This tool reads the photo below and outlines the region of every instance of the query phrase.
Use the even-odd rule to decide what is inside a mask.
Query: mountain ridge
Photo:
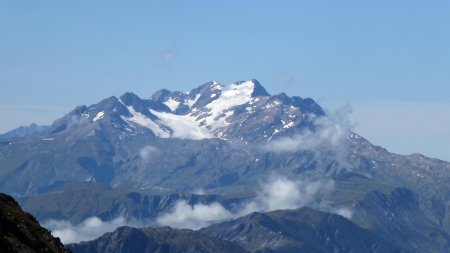
[[[381,215],[379,224],[372,220],[376,215],[396,211],[383,203],[389,201],[398,206],[410,218],[416,217],[429,233],[418,237],[422,252],[427,252],[424,241],[435,241],[437,251],[445,249],[450,231],[450,185],[450,163],[417,155],[397,155],[371,143],[328,114],[314,100],[281,94],[268,96],[262,91],[253,96],[255,80],[224,86],[214,82],[205,84],[188,92],[158,91],[149,99],[142,99],[130,92],[118,97],[111,97],[89,106],[80,106],[56,121],[43,132],[0,142],[0,190],[21,198],[26,207],[42,217],[48,218],[57,217],[79,222],[91,215],[107,220],[126,214],[131,218],[154,217],[174,209],[178,202],[188,199],[192,209],[197,204],[210,205],[215,199],[218,204],[258,200],[260,190],[265,191],[263,181],[279,176],[288,178],[309,201],[299,203],[329,211],[344,207],[356,213],[352,221],[361,226],[371,227],[386,239],[386,230],[380,229],[391,218]],[[390,193],[399,188],[412,192],[416,204],[412,206],[403,205],[401,199],[390,197]],[[64,199],[68,196],[98,199],[103,205],[87,200],[85,205],[66,205],[74,209],[65,208]],[[395,232],[395,226],[404,227],[408,232],[412,224],[399,218],[393,227],[385,226]],[[113,189],[105,198],[96,198],[101,194],[110,191],[97,188],[98,183]],[[329,190],[318,195],[316,189],[325,181]],[[414,242],[398,240],[405,248],[414,249]],[[84,181],[88,186],[83,189],[70,186]],[[358,207],[365,201],[371,205],[373,210]],[[45,206],[50,200],[62,209],[55,212],[55,205]],[[188,197],[195,192],[202,192],[201,197]],[[154,206],[144,199],[158,202]],[[85,212],[85,208],[91,208],[93,212]],[[159,199],[166,199],[160,205]]]
[[[82,105],[77,107],[65,116],[55,121],[49,128],[47,134],[54,135],[63,131],[77,124],[95,123],[105,120],[124,131],[132,132],[136,128],[147,128],[156,136],[164,138],[177,138],[200,139],[209,138],[261,140],[271,139],[292,127],[306,127],[312,119],[306,119],[310,116],[301,112],[305,111],[316,116],[324,116],[325,114],[322,108],[310,98],[290,97],[283,93],[271,96],[256,79],[241,81],[225,86],[217,82],[209,82],[187,92],[183,92],[163,90],[157,92],[148,99],[142,99],[132,92],[126,92],[118,98],[114,96],[110,97],[90,106]],[[275,113],[266,125],[255,133],[239,133],[239,126],[246,124],[256,125],[267,120],[263,120],[254,109],[265,106],[266,111],[270,109]],[[192,132],[197,132],[197,135],[186,135],[186,131],[181,131],[177,124],[182,124]]]
[[[396,253],[408,252],[401,248],[388,242],[369,231],[359,227],[341,216],[327,213],[308,208],[302,208],[293,210],[281,210],[265,213],[254,212],[239,218],[215,224],[196,231],[164,227],[152,228],[135,228],[121,227],[96,239],[67,246],[75,253],[102,252],[122,252],[132,250],[136,252],[152,252],[164,248],[164,244],[171,249],[163,252],[177,252],[177,245],[183,244],[183,237],[204,235],[207,239],[214,238],[215,244],[226,248],[225,252],[253,252],[257,253],[268,252],[276,253],[287,252],[321,252]],[[201,246],[205,239],[198,239],[189,242],[189,246],[184,247],[185,252],[195,247],[198,252],[203,252]],[[166,244],[172,242],[171,246]]]

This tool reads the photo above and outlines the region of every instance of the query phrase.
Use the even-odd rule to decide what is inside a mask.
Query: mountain
[[[312,119],[325,114],[320,106],[311,99],[298,97],[289,97],[285,94],[270,96],[257,80],[249,80],[235,83],[227,86],[214,82],[207,83],[189,92],[171,92],[167,90],[158,91],[149,99],[142,99],[132,93],[125,93],[119,98],[111,97],[102,101],[98,104],[89,107],[81,106],[52,125],[49,130],[50,135],[58,136],[76,128],[81,128],[85,134],[92,133],[96,126],[104,130],[111,127],[122,132],[120,138],[130,135],[141,134],[145,131],[150,131],[152,135],[162,138],[173,138],[197,140],[214,138],[225,139],[237,139],[249,141],[271,139],[294,128],[311,127]]]
[[[169,212],[177,201],[182,200],[186,201],[189,205],[202,204],[206,205],[217,202],[220,203],[226,208],[230,209],[234,206],[245,200],[244,197],[226,197],[219,195],[207,195],[187,193],[157,194],[156,193],[150,194],[143,192],[128,191],[107,186],[91,182],[78,182],[59,186],[47,193],[36,197],[27,197],[20,199],[21,204],[23,208],[32,213],[40,220],[45,221],[50,219],[63,220],[69,221],[75,224],[82,222],[85,218],[95,216],[105,220],[111,220],[119,216],[131,217],[141,220],[150,220],[156,218],[158,214]]]
[[[29,136],[1,143],[0,152],[1,179],[0,188],[16,196],[34,195],[43,193],[62,183],[85,181],[93,181],[113,186],[130,186],[153,190],[157,187],[167,191],[183,191],[207,188],[219,188],[241,181],[235,167],[256,169],[261,166],[253,162],[258,159],[263,161],[259,151],[255,153],[248,144],[249,141],[255,142],[266,141],[281,135],[315,128],[314,119],[324,115],[323,109],[310,98],[289,97],[284,94],[270,96],[256,80],[244,81],[225,86],[214,82],[205,84],[196,89],[186,93],[162,91],[158,92],[149,99],[142,99],[131,93],[126,93],[119,98],[111,97],[91,106],[80,106],[62,118],[57,120],[38,136]],[[193,185],[177,181],[176,171],[193,176],[202,174],[206,177],[189,182]],[[211,163],[223,164],[224,168],[220,174],[209,169]],[[237,164],[231,156],[242,161],[248,160],[247,164]],[[153,173],[149,173],[147,166],[154,166]],[[214,154],[205,154],[204,150],[214,150]],[[212,173],[206,176],[206,167]]]
[[[67,245],[74,253],[131,252],[271,252],[344,252],[372,253],[407,252],[381,238],[374,233],[357,226],[350,221],[338,215],[322,212],[308,208],[292,210],[282,210],[266,213],[253,213],[235,220],[218,223],[198,231],[174,229],[167,227],[137,229],[137,228],[122,227],[91,241]]]
[[[187,200],[192,207],[197,203],[210,204],[216,202],[230,210],[258,196],[264,189],[264,183],[277,176],[282,176],[304,186],[304,194],[317,187],[317,182],[328,181],[330,186],[327,194],[308,195],[304,205],[332,212],[341,207],[347,208],[354,214],[351,219],[355,224],[373,232],[385,240],[413,252],[446,252],[450,243],[448,239],[450,232],[450,163],[418,154],[398,155],[371,143],[341,123],[339,116],[326,113],[313,99],[281,94],[271,96],[257,80],[250,80],[226,85],[210,81],[188,92],[160,90],[148,98],[141,98],[130,92],[118,97],[111,97],[89,106],[81,105],[40,132],[0,141],[0,190],[17,197],[26,209],[41,219],[65,219],[76,223],[91,216],[97,216],[108,221],[120,216],[139,219],[152,218],[172,210],[178,200]],[[406,219],[394,219],[385,213],[393,213]],[[414,205],[405,205],[401,196],[411,200]],[[422,229],[418,236],[414,229],[416,225]],[[400,188],[412,194],[398,194]],[[406,240],[410,234],[414,240]]]
[[[450,237],[442,226],[442,221],[434,220],[430,217],[426,215],[420,206],[419,196],[410,190],[403,188],[397,188],[387,194],[376,191],[368,193],[360,200],[354,204],[354,213],[352,220],[364,227],[373,231],[385,239],[403,247],[411,252],[450,252]],[[438,209],[439,205],[434,207]]]
[[[169,227],[151,228],[144,228],[140,229],[127,227],[122,227],[112,232],[104,235],[92,241],[75,244],[69,244],[67,247],[75,253],[153,253],[242,253],[247,252],[238,246],[228,242],[220,240],[198,232],[186,229],[173,229]]]
[[[0,193],[0,248],[2,252],[44,252],[53,253],[62,252],[60,253],[68,252],[57,238],[53,238],[48,230],[42,228],[34,217],[28,213],[25,213],[14,199],[6,194]]]
[[[341,216],[333,214],[322,212],[308,208],[303,208],[294,210],[280,210],[267,213],[253,213],[237,219],[212,225],[199,231],[203,233],[214,236],[222,240],[226,240],[240,245],[245,249],[251,252],[343,252],[351,253],[376,252],[406,252],[399,247],[392,244],[378,236],[374,233],[359,227]]]
[[[7,132],[3,134],[0,134],[0,140],[5,139],[9,139],[18,138],[35,134],[39,134],[39,133],[44,131],[47,127],[45,126],[40,126],[34,123],[28,126],[22,126]]]
[[[159,91],[148,99],[142,99],[129,92],[119,98],[111,97],[91,106],[80,106],[62,118],[57,120],[38,136],[27,136],[9,141],[0,142],[0,189],[17,197],[43,194],[60,185],[73,182],[90,181],[112,186],[139,190],[168,192],[191,192],[201,188],[209,193],[240,193],[251,190],[257,181],[275,172],[288,176],[311,174],[314,178],[323,175],[338,176],[350,181],[352,177],[362,178],[391,189],[400,186],[412,188],[425,184],[434,185],[434,179],[444,183],[450,176],[448,163],[423,157],[407,157],[392,154],[381,148],[374,146],[360,136],[334,124],[319,105],[309,98],[289,97],[284,94],[270,96],[255,79],[226,86],[213,82],[205,84],[189,92],[179,92]],[[380,189],[378,185],[357,194],[362,195],[372,190]],[[296,137],[304,137],[309,140],[300,145]],[[317,143],[311,138],[318,138],[322,143]]]

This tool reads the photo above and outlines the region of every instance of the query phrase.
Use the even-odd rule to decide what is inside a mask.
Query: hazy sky
[[[352,118],[357,124],[355,130],[376,144],[398,153],[420,152],[430,156],[450,160],[450,1],[331,1],[140,1],[0,1],[0,133],[18,126],[34,122],[47,124],[81,104],[91,104],[109,96],[131,91],[142,97],[148,97],[158,89],[189,90],[212,79],[226,84],[244,79],[257,78],[272,95],[283,91],[287,94],[313,98],[323,104],[332,105],[350,103],[354,111]]]

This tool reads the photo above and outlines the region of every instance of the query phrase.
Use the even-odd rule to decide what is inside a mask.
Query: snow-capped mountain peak
[[[261,140],[269,140],[281,134],[311,126],[310,117],[323,115],[323,110],[311,98],[303,99],[299,97],[289,97],[284,94],[271,96],[258,81],[253,79],[225,85],[215,81],[207,83],[187,92],[160,90],[148,99],[142,99],[132,93],[126,93],[119,98],[112,97],[90,107],[81,107],[72,113],[91,120],[85,122],[101,127],[113,126],[133,135],[149,131],[154,135],[161,138],[202,139],[208,138],[237,139],[246,141]]]

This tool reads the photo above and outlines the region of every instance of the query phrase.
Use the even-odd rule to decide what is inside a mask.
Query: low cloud
[[[206,193],[204,189],[200,188],[193,190],[192,193],[198,195],[205,195]]]
[[[229,219],[235,216],[220,204],[216,202],[208,205],[204,204],[198,204],[191,206],[186,201],[182,200],[176,202],[172,212],[163,214],[158,217],[156,221],[158,225],[175,227],[176,228],[181,228],[198,229],[219,221]]]
[[[352,219],[351,218],[353,215],[353,210],[349,209],[351,208],[343,207],[339,207],[339,208],[331,210],[330,212],[340,215],[348,219]]]
[[[333,180],[319,180],[315,181],[307,179],[302,179],[295,181],[282,176],[275,176],[263,184],[264,185],[255,199],[246,204],[240,214],[244,215],[255,211],[262,212],[284,209],[293,209],[303,207],[310,204],[317,199],[319,195],[324,195],[331,191],[334,185]]]
[[[346,129],[327,118],[321,117],[314,121],[315,130],[313,131],[308,129],[292,136],[282,137],[268,142],[264,147],[265,151],[278,152],[293,152],[303,150],[316,150],[325,148],[328,149],[332,149],[338,147],[345,138],[346,134],[348,133]]]
[[[142,147],[139,151],[139,157],[142,162],[148,162],[152,155],[158,152],[159,151],[158,148],[155,147],[150,145],[149,145]]]
[[[351,219],[353,215],[354,211],[354,210],[348,207],[344,206],[337,206],[325,200],[319,200],[321,201],[317,201],[310,206],[311,208],[325,212],[336,214],[344,217],[348,219]]]
[[[43,222],[43,226],[50,230],[53,236],[60,238],[62,243],[66,244],[69,243],[77,243],[83,241],[87,241],[92,240],[108,232],[112,232],[119,227],[123,226],[140,227],[145,227],[151,224],[135,220],[130,220],[123,217],[119,217],[110,221],[103,221],[97,217],[91,217],[86,219],[79,224],[74,225],[70,222],[61,220],[48,220]]]
[[[265,151],[280,152],[290,152],[302,150],[312,150],[325,148],[328,149],[333,149],[342,145],[346,138],[350,133],[352,126],[348,118],[349,113],[351,113],[351,107],[347,105],[332,113],[329,113],[328,116],[318,117],[311,115],[310,116],[313,120],[314,130],[306,129],[299,133],[292,136],[278,138],[268,142],[264,147]]]
[[[311,151],[315,154],[317,159],[323,158],[325,154],[332,157],[342,165],[348,167],[349,165],[347,158],[350,152],[349,143],[347,139],[351,132],[353,125],[349,120],[349,116],[352,110],[349,104],[348,104],[334,111],[327,112],[327,116],[317,117],[313,115],[308,116],[313,120],[313,129],[305,129],[299,133],[289,136],[282,137],[269,141],[262,148],[264,151],[277,153],[303,151]]]
[[[210,224],[243,216],[253,212],[266,212],[275,210],[292,209],[300,208],[306,206],[319,207],[329,212],[336,213],[348,218],[352,216],[349,210],[341,208],[334,208],[321,202],[321,198],[332,192],[334,185],[334,181],[326,179],[316,180],[302,179],[294,181],[282,176],[274,175],[270,179],[262,183],[257,195],[254,199],[233,208],[233,210],[228,210],[219,203],[215,202],[210,204],[200,204],[190,205],[186,201],[182,200],[176,202],[171,212],[160,215],[155,221],[159,225],[180,228],[198,229],[210,225]]]
[[[162,226],[170,226],[176,228],[187,228],[195,230],[219,222],[243,216],[253,212],[267,212],[276,210],[293,209],[309,206],[316,209],[341,215],[347,218],[351,218],[352,214],[352,210],[345,207],[335,207],[321,200],[334,190],[334,181],[329,179],[324,179],[314,180],[306,178],[302,178],[297,180],[291,180],[286,177],[273,174],[271,178],[261,183],[256,197],[229,210],[217,202],[206,204],[201,203],[193,205],[184,200],[179,200],[175,202],[171,212],[164,213],[159,215],[154,222],[143,221],[139,221],[122,217],[117,218],[110,221],[103,221],[96,217],[91,217],[76,225],[66,221],[48,220],[42,225],[52,231],[52,235],[59,237],[63,243],[77,243],[81,241],[93,240],[107,232],[111,232],[121,226],[142,227],[155,225]]]

